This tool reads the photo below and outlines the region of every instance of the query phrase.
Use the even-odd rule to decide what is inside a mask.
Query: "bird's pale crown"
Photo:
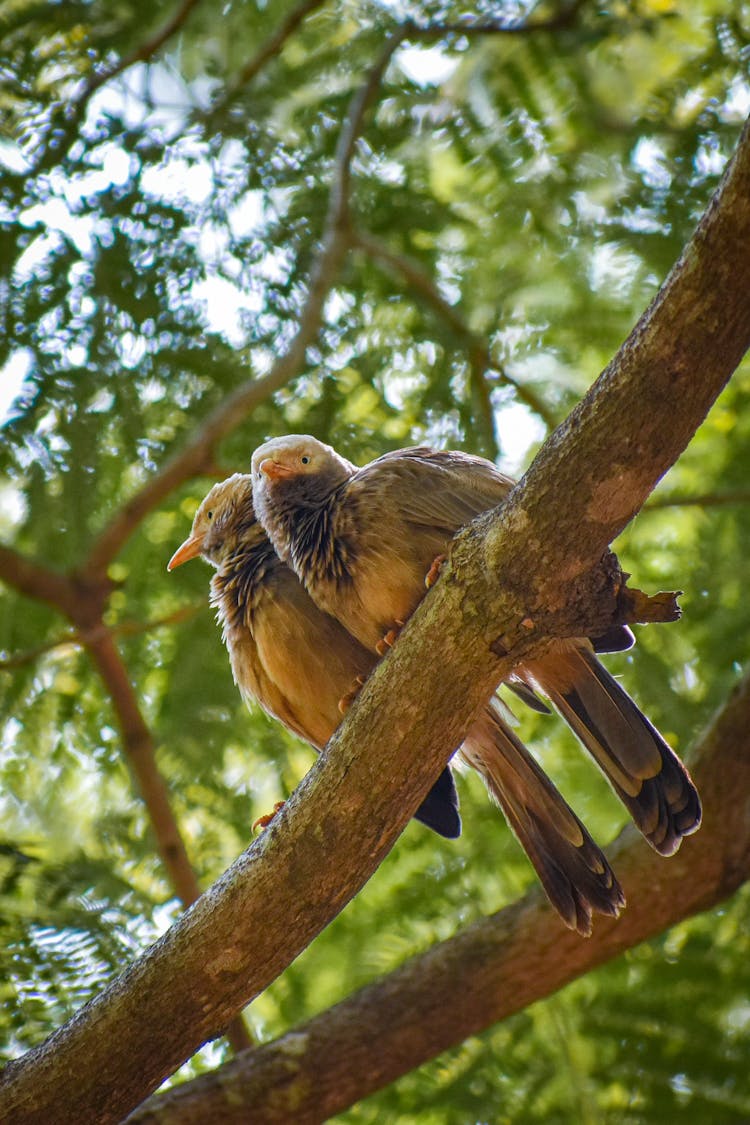
[[[253,479],[256,483],[264,477],[274,479],[312,474],[331,468],[344,470],[344,477],[354,468],[330,446],[309,435],[298,435],[294,434],[271,439],[257,448],[253,455],[251,469]]]

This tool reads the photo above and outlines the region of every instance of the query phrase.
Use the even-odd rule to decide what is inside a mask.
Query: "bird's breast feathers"
[[[352,553],[349,544],[349,540],[343,528],[337,527],[331,507],[327,506],[316,510],[308,510],[300,512],[294,527],[291,542],[291,560],[294,569],[307,586],[323,584],[339,587],[346,586],[351,580]]]

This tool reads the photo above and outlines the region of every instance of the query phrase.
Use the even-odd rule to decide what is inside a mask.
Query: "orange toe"
[[[259,829],[259,828],[264,829],[268,826],[276,815],[284,805],[285,801],[280,801],[275,803],[273,811],[260,817],[253,823],[252,828],[253,833]]]
[[[365,682],[365,677],[358,675],[355,679],[351,690],[344,695],[338,702],[338,710],[344,716],[356,698],[361,688]]]
[[[425,578],[425,586],[428,590],[436,583],[440,573],[441,568],[447,557],[445,554],[439,554],[434,560]]]
[[[376,645],[376,650],[380,656],[384,656],[388,649],[391,648],[397,639],[404,624],[404,621],[396,620],[394,628],[391,628]]]

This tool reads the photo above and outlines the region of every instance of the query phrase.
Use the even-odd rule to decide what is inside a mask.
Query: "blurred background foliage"
[[[571,6],[377,0],[306,3],[304,17],[260,60],[258,52],[297,9],[285,1],[268,4],[5,0],[0,3],[0,316],[1,474],[0,533],[17,552],[57,571],[75,572],[103,528],[238,385],[267,372],[296,331],[323,231],[338,138],[352,98],[396,29],[409,19],[421,28],[395,50],[363,124],[351,167],[352,244],[328,293],[321,332],[300,375],[238,423],[216,451],[210,475],[189,478],[137,526],[108,570],[115,585],[104,611],[158,747],[158,763],[200,881],[210,883],[249,842],[252,820],[290,792],[311,763],[312,753],[262,714],[242,709],[207,601],[208,569],[197,563],[168,577],[165,563],[187,532],[193,511],[213,480],[245,467],[258,440],[290,430],[315,433],[357,461],[422,440],[484,453],[517,473],[608,361],[675,261],[714,188],[749,108],[750,6],[737,0],[667,0]],[[181,909],[156,853],[152,829],[126,765],[109,694],[59,611],[16,592],[10,583],[0,593],[0,1058],[12,1058],[47,1035],[167,926]],[[499,1121],[736,1122],[750,1116],[746,1066],[750,1042],[748,893],[628,954],[355,1107],[341,1120],[439,1123]],[[681,753],[701,730],[749,659],[750,365],[744,364],[679,463],[616,547],[639,587],[684,589],[682,623],[640,631],[637,650],[608,661]],[[474,777],[460,780],[465,830],[460,842],[442,842],[414,822],[361,895],[247,1012],[254,1034],[270,1039],[476,917],[514,899],[531,880],[530,868]],[[624,823],[622,810],[556,719],[524,713],[519,728],[597,837],[606,843]],[[552,29],[479,35],[470,26],[492,18],[513,26],[566,13]],[[224,1048],[215,1046],[193,1059],[184,1074],[216,1064]]]

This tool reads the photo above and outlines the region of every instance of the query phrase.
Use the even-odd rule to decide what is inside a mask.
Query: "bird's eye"
[[[307,455],[303,455],[301,458],[301,463],[305,465],[307,465],[310,461],[310,457]]]
[[[212,510],[209,510],[207,513],[207,517],[210,521],[213,517],[213,513],[214,514]]]

